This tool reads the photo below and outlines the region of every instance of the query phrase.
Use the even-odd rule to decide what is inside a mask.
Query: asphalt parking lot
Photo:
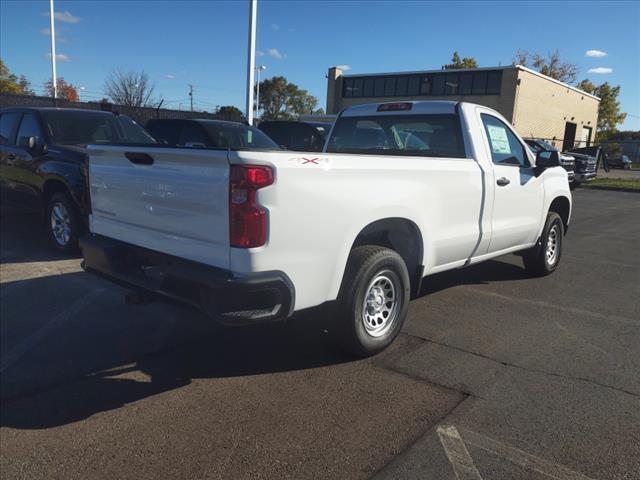
[[[37,219],[3,208],[1,217],[0,282],[0,379],[1,383],[0,474],[3,478],[144,478],[446,479],[640,479],[640,194],[579,189],[574,194],[574,212],[559,271],[547,278],[527,279],[518,257],[510,256],[428,278],[398,341],[388,351],[371,359],[356,361],[330,349],[322,333],[323,313],[311,313],[286,324],[223,330],[197,313],[161,303],[135,307],[124,305],[122,289],[80,271],[80,260],[52,254],[41,239]]]

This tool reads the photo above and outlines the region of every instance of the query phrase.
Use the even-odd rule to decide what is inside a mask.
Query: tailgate
[[[153,147],[89,146],[89,175],[92,212],[90,226],[91,232],[156,251],[222,268],[229,269],[229,233],[228,204],[229,166],[226,151]]]

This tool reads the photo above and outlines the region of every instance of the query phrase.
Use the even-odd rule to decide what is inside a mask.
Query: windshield
[[[151,144],[158,142],[133,120],[123,115],[106,114],[102,112],[80,111],[51,110],[41,112],[53,143],[63,145],[109,144],[114,143]]]
[[[397,155],[413,155],[418,156],[463,158],[465,155],[459,123],[457,116],[453,114],[438,114],[436,115],[382,115],[366,117],[342,117],[337,120],[327,148],[327,152]]]
[[[280,147],[270,138],[261,131],[257,129],[243,124],[223,123],[215,123],[201,122],[206,130],[214,147],[229,148],[235,150],[252,150],[256,149],[265,150],[280,150]]]

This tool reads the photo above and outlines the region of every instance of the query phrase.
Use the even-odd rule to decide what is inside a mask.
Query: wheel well
[[[69,190],[66,185],[62,182],[58,180],[49,180],[44,184],[42,197],[43,203],[43,209],[46,209],[50,198],[56,193],[62,192],[69,193]]]
[[[570,201],[565,197],[561,196],[554,199],[549,208],[549,211],[557,213],[562,219],[565,231],[565,233],[568,228],[569,217],[570,211]]]
[[[377,245],[386,247],[395,251],[403,258],[411,279],[411,291],[417,293],[422,279],[423,238],[417,225],[408,219],[400,218],[387,218],[373,222],[361,230],[354,242],[352,248],[362,245]]]

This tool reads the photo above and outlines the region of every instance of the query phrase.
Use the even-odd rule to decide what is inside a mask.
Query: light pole
[[[264,65],[259,65],[261,66],[256,66],[255,69],[257,73],[256,91],[255,112],[255,116],[257,120],[259,117],[259,100],[260,78],[260,72],[265,70],[268,68]]]
[[[56,63],[55,34],[54,7],[53,0],[50,0],[50,25],[51,47],[52,76],[52,86],[54,102],[57,98],[57,86]]]
[[[247,77],[247,82],[246,86],[247,90],[246,95],[246,117],[248,125],[253,125],[253,114],[254,104],[253,99],[255,55],[256,31],[257,0],[249,0],[249,18],[248,41]]]

